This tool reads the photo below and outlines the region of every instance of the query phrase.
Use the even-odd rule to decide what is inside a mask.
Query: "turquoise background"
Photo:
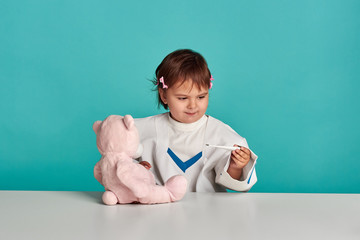
[[[156,67],[167,54],[179,48],[191,48],[201,53],[207,60],[215,80],[207,113],[227,123],[248,140],[250,146],[259,156],[257,167],[258,183],[253,187],[252,192],[360,193],[359,155],[360,131],[359,91],[360,83],[360,1],[354,1],[176,1],[47,1],[7,1],[0,2],[0,190],[103,190],[102,186],[93,178],[93,167],[100,157],[95,144],[95,135],[92,130],[92,123],[111,114],[131,114],[135,117],[143,117],[164,112],[156,106],[156,97],[148,80],[152,78]]]

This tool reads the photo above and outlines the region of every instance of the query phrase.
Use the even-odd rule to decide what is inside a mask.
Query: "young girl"
[[[143,152],[140,158],[141,164],[152,170],[158,183],[163,185],[172,175],[182,174],[188,179],[188,191],[205,192],[225,191],[229,189],[237,191],[248,191],[257,181],[255,170],[255,165],[257,157],[248,147],[246,140],[237,134],[232,128],[218,120],[205,114],[208,106],[209,92],[213,85],[213,79],[204,58],[199,53],[186,49],[175,51],[166,56],[156,70],[154,84],[158,93],[158,101],[164,108],[170,111],[166,113],[136,120],[136,125],[138,129],[143,147]],[[215,145],[241,147],[236,150],[230,150],[208,146],[206,144]]]

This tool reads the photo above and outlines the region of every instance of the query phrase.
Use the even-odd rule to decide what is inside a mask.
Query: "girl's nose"
[[[196,101],[194,100],[190,100],[188,104],[188,108],[191,109],[195,108],[196,106]]]

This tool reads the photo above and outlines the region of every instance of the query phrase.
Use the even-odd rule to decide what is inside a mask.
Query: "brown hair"
[[[160,107],[160,103],[165,109],[169,109],[168,108],[167,104],[163,103],[160,98],[159,89],[163,87],[163,83],[159,83],[159,80],[162,76],[165,84],[170,88],[179,82],[182,84],[187,80],[191,79],[192,83],[196,85],[200,89],[201,87],[210,88],[210,82],[211,74],[206,61],[203,56],[196,52],[192,50],[188,49],[181,49],[173,52],[167,55],[156,69],[155,74],[156,76],[153,82],[156,87],[155,89],[158,93],[158,102]]]

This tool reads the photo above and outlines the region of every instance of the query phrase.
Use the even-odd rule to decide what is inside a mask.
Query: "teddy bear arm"
[[[98,164],[97,162],[94,168],[94,176],[99,183],[102,184],[102,176],[101,169],[99,161]]]
[[[136,180],[127,183],[127,186],[137,198],[143,198],[149,195],[150,191],[150,189],[148,185],[141,182],[142,181],[136,181]]]
[[[132,165],[124,166],[120,164],[119,164],[117,168],[117,175],[120,181],[138,198],[142,198],[148,195],[150,191],[150,187],[148,182],[147,182],[139,168],[131,166]]]

